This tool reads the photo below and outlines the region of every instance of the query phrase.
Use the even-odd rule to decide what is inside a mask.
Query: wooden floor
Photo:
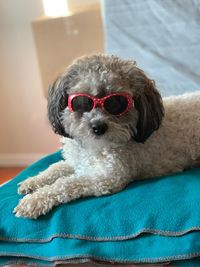
[[[1,184],[13,178],[14,177],[26,167],[0,167],[0,184]]]

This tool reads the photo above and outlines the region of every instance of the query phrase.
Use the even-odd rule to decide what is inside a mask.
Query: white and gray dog
[[[48,212],[55,206],[64,203],[83,197],[111,194],[123,189],[128,183],[134,180],[151,178],[182,171],[187,168],[200,164],[200,92],[174,97],[165,98],[163,102],[154,82],[148,78],[142,70],[137,67],[135,62],[121,59],[115,56],[97,55],[83,57],[75,61],[54,83],[49,90],[48,105],[49,118],[55,132],[63,137],[63,160],[51,165],[48,169],[34,177],[29,178],[20,184],[18,192],[25,195],[14,210],[16,216],[35,218]]]

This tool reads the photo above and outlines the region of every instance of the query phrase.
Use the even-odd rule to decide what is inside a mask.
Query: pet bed
[[[28,177],[46,169],[49,165],[62,159],[61,150],[42,159],[30,166],[5,185],[0,188],[0,209],[1,213],[0,220],[0,266],[13,263],[21,263],[39,266],[54,266],[59,263],[67,263],[82,262],[90,260],[125,264],[132,263],[167,263],[175,261],[175,264],[183,266],[199,266],[200,246],[200,167],[177,174],[145,181],[136,181],[132,183],[124,190],[113,195],[80,199],[54,208],[50,213],[35,220],[15,217],[12,212],[21,197],[17,193],[17,184]]]

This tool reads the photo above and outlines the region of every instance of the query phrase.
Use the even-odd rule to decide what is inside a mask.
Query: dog
[[[79,58],[60,75],[49,89],[48,104],[48,116],[55,133],[62,136],[63,150],[62,148],[63,160],[53,164],[45,171],[20,183],[18,193],[25,195],[14,210],[15,215],[34,219],[49,212],[54,206],[87,196],[99,196],[116,193],[128,185],[131,181],[156,177],[183,171],[185,169],[193,167],[200,163],[200,92],[168,97],[162,99],[154,81],[148,78],[144,71],[137,67],[136,62],[122,59],[114,55],[110,56],[98,54]]]

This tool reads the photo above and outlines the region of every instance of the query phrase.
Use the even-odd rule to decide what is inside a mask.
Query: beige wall
[[[32,32],[31,22],[44,15],[42,3],[42,0],[0,0],[0,92],[0,166],[7,165],[21,165],[28,164],[36,160],[45,154],[53,152],[60,148],[59,137],[53,133],[47,118],[47,112],[46,108],[47,102],[43,92],[38,63],[38,59],[36,53],[36,49]],[[73,11],[80,5],[81,10],[84,2],[86,5],[97,4],[100,0],[68,0],[70,9]]]
[[[43,95],[34,43],[31,28],[31,21],[43,15],[42,0],[1,0],[0,3],[0,90],[0,165],[8,165],[9,163],[19,165],[23,161],[28,163],[44,154],[54,151],[59,148],[58,136],[54,135],[49,125],[46,114],[46,100]]]
[[[100,0],[67,0],[69,9],[70,12],[74,13],[74,11],[83,10],[94,5],[98,5],[100,4]]]
[[[36,160],[44,155],[55,151],[60,148],[59,137],[53,133],[47,118],[47,110],[46,108],[47,102],[43,92],[36,49],[32,32],[31,23],[44,15],[42,0],[0,0],[0,92],[0,166],[5,165],[26,165]],[[72,11],[76,10],[78,6],[82,10],[83,3],[87,6],[93,4],[97,4],[100,0],[68,0]]]

